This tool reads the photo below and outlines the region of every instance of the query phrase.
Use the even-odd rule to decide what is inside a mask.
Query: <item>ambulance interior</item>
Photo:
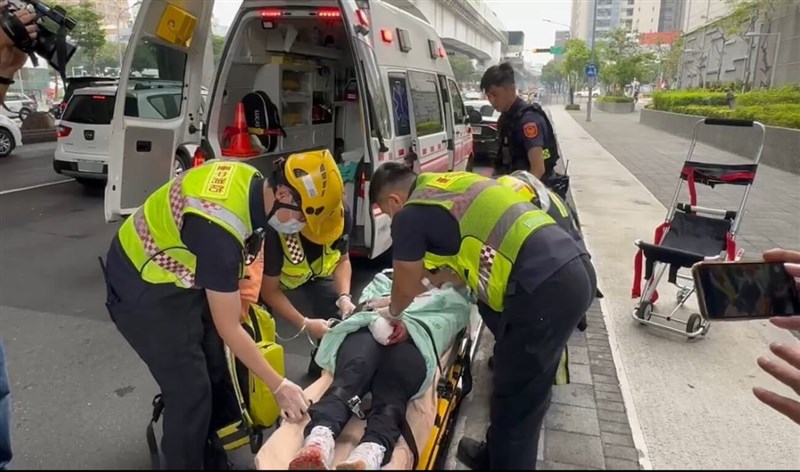
[[[234,23],[221,68],[215,94],[215,105],[220,112],[210,114],[208,136],[217,156],[227,157],[225,149],[231,145],[225,130],[233,125],[237,106],[247,94],[256,91],[264,91],[275,105],[286,137],[277,137],[277,146],[270,152],[254,134],[250,138],[251,146],[259,152],[249,162],[267,172],[276,158],[305,150],[328,149],[342,166],[348,202],[357,226],[363,225],[365,212],[357,206],[356,192],[360,191],[360,179],[366,142],[363,130],[361,107],[352,51],[343,19],[336,2],[316,1],[313,7],[251,9],[241,14],[238,25]],[[353,231],[356,240],[363,238],[363,231]]]

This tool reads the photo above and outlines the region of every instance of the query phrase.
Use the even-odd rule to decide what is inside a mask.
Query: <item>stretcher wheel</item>
[[[653,302],[640,302],[636,312],[636,317],[643,320],[648,321],[651,319],[653,310]]]
[[[699,329],[704,324],[701,315],[694,313],[687,319],[686,332],[689,333],[693,333]],[[705,328],[704,331],[708,331]]]

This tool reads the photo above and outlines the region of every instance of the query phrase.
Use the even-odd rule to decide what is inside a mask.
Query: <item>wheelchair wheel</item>
[[[696,313],[693,313],[687,321],[686,332],[689,334],[696,332],[703,324],[702,316]],[[704,331],[708,331],[705,328]]]
[[[651,319],[653,310],[653,302],[640,302],[639,306],[637,307],[636,316],[638,318],[645,321],[649,321]]]

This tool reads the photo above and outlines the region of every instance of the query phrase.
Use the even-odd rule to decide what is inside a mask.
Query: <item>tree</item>
[[[76,27],[70,32],[70,36],[88,61],[88,65],[92,72],[96,72],[97,61],[97,57],[106,42],[105,32],[102,27],[103,17],[91,4],[86,4],[82,3],[76,6],[70,6],[64,7],[68,15],[76,20]]]
[[[586,66],[589,64],[590,56],[590,50],[584,41],[580,39],[570,39],[565,44],[564,58],[561,64],[561,72],[566,79],[569,87],[569,104],[574,104],[574,92],[579,82],[583,80]]]
[[[626,85],[631,84],[635,78],[645,82],[655,77],[655,57],[653,53],[644,51],[639,45],[635,35],[622,28],[618,28],[606,34],[603,46],[599,50],[602,64],[600,76],[603,81],[610,86],[611,90],[618,94],[622,94]]]
[[[217,35],[212,35],[212,44],[214,59],[214,64],[218,66],[224,47],[225,41],[225,37]]]
[[[469,59],[457,56],[449,56],[449,60],[455,77],[458,82],[470,82],[474,79],[476,72],[471,60]]]
[[[750,45],[755,41],[759,56],[762,62],[760,87],[771,86],[770,80],[772,67],[776,66],[770,63],[771,58],[768,52],[768,38],[772,31],[772,19],[778,16],[778,13],[792,3],[784,0],[726,0],[735,7],[731,16],[737,20],[740,26],[737,34],[743,37],[741,33],[756,32],[756,25],[760,23],[761,35],[750,38]],[[746,62],[745,87],[750,83],[751,59],[749,55]],[[766,24],[766,31],[762,30]],[[756,63],[756,68],[760,67]]]
[[[152,44],[141,44],[134,49],[134,53],[131,68],[134,71],[141,72],[147,69],[157,69],[158,67],[156,52]]]
[[[684,42],[682,37],[675,40],[660,58],[661,68],[661,79],[666,80],[667,84],[671,85],[678,77],[679,71],[679,67],[684,50]]]
[[[542,83],[547,87],[550,92],[556,92],[558,88],[561,84],[564,78],[562,73],[560,64],[554,60],[551,60],[543,67],[540,79]]]

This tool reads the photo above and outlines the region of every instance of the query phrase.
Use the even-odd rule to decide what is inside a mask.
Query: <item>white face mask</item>
[[[299,232],[305,227],[305,222],[301,222],[293,218],[286,222],[280,222],[277,217],[277,215],[273,215],[268,222],[270,226],[278,232],[284,234],[294,234]]]

